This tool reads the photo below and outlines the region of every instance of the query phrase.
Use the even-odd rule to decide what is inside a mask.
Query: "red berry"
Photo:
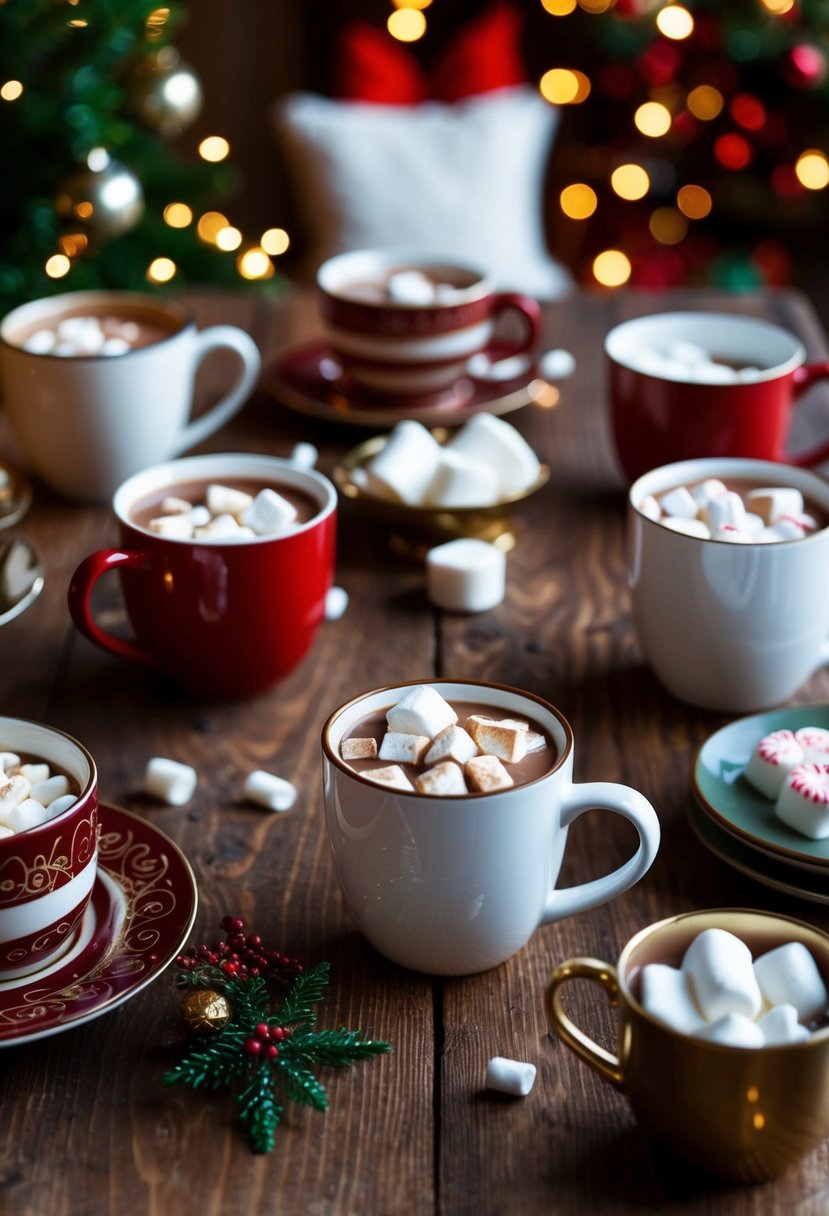
[[[261,946],[262,942],[261,936],[255,934],[248,936],[247,941],[248,945],[253,948],[257,948]]]
[[[271,1044],[267,1049],[266,1053],[268,1057],[272,1059],[277,1058],[279,1054],[279,1050],[275,1045]]]
[[[246,1053],[252,1056],[258,1056],[262,1052],[264,1044],[259,1039],[251,1037],[245,1040],[243,1046]]]
[[[261,1023],[256,1026],[254,1033],[258,1039],[268,1039],[271,1034],[271,1028],[265,1023]]]

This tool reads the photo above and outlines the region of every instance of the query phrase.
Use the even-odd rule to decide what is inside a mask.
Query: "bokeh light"
[[[634,163],[629,163],[617,167],[611,175],[611,185],[615,193],[625,200],[634,201],[642,198],[647,194],[650,187],[650,179],[648,174],[642,166]]]
[[[755,131],[761,130],[765,126],[766,120],[766,109],[762,102],[751,94],[741,93],[732,98],[730,105],[730,112],[735,122],[746,130]]]
[[[146,272],[146,276],[151,282],[160,283],[167,283],[176,275],[177,268],[174,262],[169,257],[157,257],[151,263]]]
[[[230,154],[230,144],[224,137],[218,136],[208,136],[201,141],[198,148],[199,154],[204,160],[212,163],[216,163],[225,159]]]
[[[229,225],[224,227],[216,234],[215,241],[216,246],[221,250],[226,252],[230,252],[239,248],[242,242],[242,234],[240,230],[233,226]]]
[[[702,121],[711,121],[719,116],[724,106],[724,99],[722,93],[715,87],[705,84],[696,87],[689,92],[687,99],[687,107],[693,115]]]
[[[694,29],[694,20],[690,12],[682,6],[677,4],[669,4],[658,12],[656,19],[657,28],[664,37],[675,40],[682,40],[690,37]]]
[[[761,0],[762,6],[770,13],[779,16],[789,13],[794,7],[795,0]]]
[[[426,29],[426,20],[423,14],[419,9],[408,6],[397,9],[391,13],[387,21],[387,28],[392,37],[403,42],[414,42],[422,37]]]
[[[281,228],[270,228],[263,233],[260,240],[261,247],[271,256],[279,256],[285,253],[290,245],[290,238],[287,232]]]
[[[740,170],[746,167],[751,162],[753,154],[751,146],[743,136],[737,133],[726,133],[716,139],[714,145],[714,154],[716,158],[723,167],[730,170]]]
[[[794,168],[798,180],[807,190],[823,190],[829,183],[829,161],[824,153],[816,149],[808,149],[797,158]]]
[[[266,251],[260,247],[251,247],[239,255],[236,261],[237,270],[242,277],[248,280],[264,280],[272,277],[274,273],[273,265]]]
[[[541,0],[542,6],[549,14],[556,16],[566,16],[571,14],[577,8],[577,0]]]
[[[595,257],[592,265],[593,275],[597,282],[606,287],[620,287],[629,280],[632,268],[629,258],[622,251],[615,249],[609,249],[601,252]]]
[[[687,232],[688,223],[686,217],[676,208],[669,206],[657,208],[651,215],[648,226],[651,234],[660,244],[669,245],[675,245],[683,240]]]
[[[712,199],[708,190],[696,184],[686,184],[681,187],[677,193],[677,204],[681,212],[690,219],[697,220],[705,218],[712,211]]]
[[[49,258],[45,264],[45,273],[51,278],[56,279],[65,276],[69,271],[71,267],[70,259],[64,254],[54,254]]]
[[[193,213],[190,207],[186,204],[178,202],[174,202],[167,205],[164,210],[163,215],[165,222],[171,227],[178,229],[186,228],[192,221],[193,217]]]
[[[200,239],[206,243],[215,244],[218,233],[229,226],[229,221],[223,214],[216,211],[208,211],[201,216],[197,223],[197,233]]]
[[[18,99],[22,94],[24,90],[22,82],[15,80],[8,80],[0,88],[0,98],[5,101],[13,101]]]
[[[562,190],[560,196],[560,205],[563,212],[571,219],[582,220],[589,218],[595,212],[598,202],[596,192],[588,185],[584,183],[572,183]]]
[[[564,68],[553,68],[544,73],[539,83],[539,89],[543,97],[549,102],[556,105],[579,104],[589,96],[591,87],[589,79],[584,73],[576,70]]]
[[[643,135],[653,138],[659,137],[667,133],[671,125],[671,115],[667,107],[659,102],[650,101],[639,106],[634,115],[634,123],[636,127]]]

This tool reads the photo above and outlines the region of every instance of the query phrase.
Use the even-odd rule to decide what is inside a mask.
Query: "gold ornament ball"
[[[231,1019],[232,1013],[229,1002],[223,995],[213,990],[199,989],[188,994],[182,1002],[181,1010],[183,1019],[190,1030],[200,1034],[209,1033],[220,1030],[226,1026]]]
[[[94,242],[102,242],[113,239],[130,231],[139,223],[144,211],[144,194],[139,178],[126,166],[103,154],[93,161],[96,167],[85,166],[74,173],[61,185],[55,200],[55,208],[60,219],[79,227]]]
[[[130,77],[128,89],[133,110],[143,125],[167,138],[172,138],[182,133],[199,114],[202,103],[202,89],[198,78],[193,70],[181,60],[176,48],[166,47],[156,55],[151,56],[137,64]]]

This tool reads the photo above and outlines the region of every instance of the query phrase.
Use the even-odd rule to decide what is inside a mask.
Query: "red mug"
[[[120,546],[91,553],[76,569],[68,590],[69,609],[76,626],[91,641],[117,656],[163,672],[193,693],[219,699],[236,699],[264,692],[299,663],[309,649],[325,613],[325,599],[333,581],[337,500],[334,485],[319,472],[300,468],[283,459],[251,454],[215,454],[185,458],[149,468],[125,481],[113,496],[113,509],[119,522]],[[293,490],[310,497],[316,509],[311,518],[278,535],[235,540],[184,540],[160,535],[135,522],[134,510],[151,496],[170,494],[188,482],[211,483],[243,482]],[[94,619],[90,600],[97,581],[111,570],[119,570],[125,604],[135,635],[134,641],[111,634]]]
[[[491,281],[481,270],[440,257],[402,251],[362,250],[335,255],[321,265],[317,273],[318,297],[327,345],[339,361],[350,382],[368,396],[377,396],[386,406],[403,400],[450,392],[462,397],[465,383],[471,395],[470,360],[492,363],[531,351],[540,339],[542,324],[539,302],[521,293],[495,291]],[[506,313],[517,319],[520,330],[512,339],[495,333]],[[392,295],[392,281],[404,283],[407,278],[415,283]]]
[[[630,320],[612,329],[605,339],[612,431],[618,461],[630,482],[653,468],[683,460],[716,456],[748,457],[807,467],[829,458],[829,441],[798,455],[785,450],[792,407],[815,382],[829,377],[829,362],[806,364],[806,349],[795,335],[777,325],[747,316],[704,312],[661,313]],[[708,378],[722,376],[723,383]]]

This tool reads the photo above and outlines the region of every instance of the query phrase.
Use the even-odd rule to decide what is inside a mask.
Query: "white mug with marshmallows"
[[[260,355],[253,338],[236,326],[220,325],[201,330],[178,302],[148,294],[104,290],[69,293],[24,304],[7,315],[0,325],[0,380],[12,427],[31,470],[60,495],[82,502],[104,502],[132,474],[189,450],[221,427],[241,408],[254,386],[260,370]],[[205,355],[216,348],[233,351],[240,365],[232,385],[211,408],[190,419],[195,374]]]

